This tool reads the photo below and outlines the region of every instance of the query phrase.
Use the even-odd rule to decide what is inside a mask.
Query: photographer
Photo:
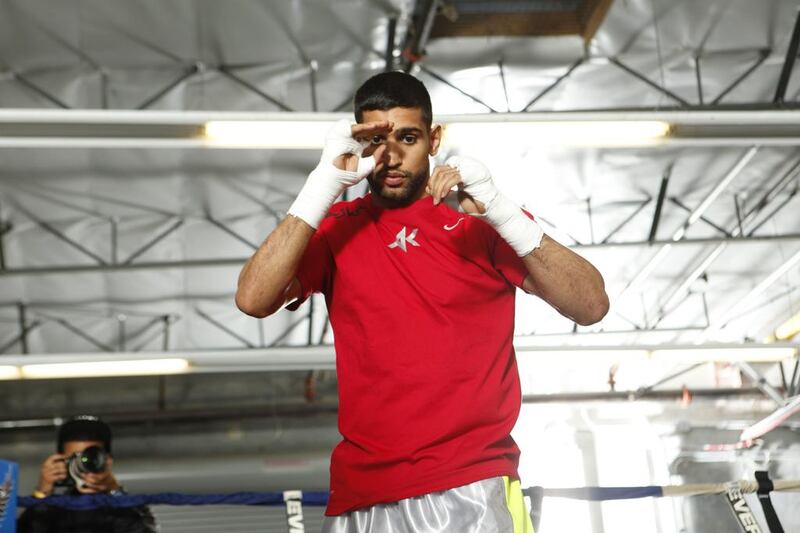
[[[110,427],[98,418],[91,416],[77,416],[62,424],[58,434],[57,453],[45,459],[41,466],[39,481],[33,496],[42,499],[54,494],[78,495],[85,494],[108,494],[114,496],[125,494],[112,471],[111,441],[112,437]],[[88,510],[72,510],[55,507],[42,503],[26,510],[18,520],[18,533],[153,533],[157,530],[152,515],[147,507],[123,508],[100,508]]]

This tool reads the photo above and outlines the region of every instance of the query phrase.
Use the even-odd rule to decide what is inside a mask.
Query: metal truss
[[[122,256],[119,244],[122,222],[118,217],[87,208],[73,201],[71,196],[78,195],[85,198],[86,194],[45,186],[32,189],[22,186],[6,187],[15,194],[8,199],[16,211],[32,221],[43,231],[52,235],[87,261],[73,264],[58,264],[38,266],[26,266],[17,258],[7,252],[2,238],[14,230],[3,209],[0,215],[0,276],[66,274],[86,272],[115,272],[142,269],[166,269],[220,266],[240,266],[246,261],[245,257],[234,258],[210,257],[206,259],[181,261],[146,261],[141,258],[161,245],[186,223],[204,224],[221,232],[233,241],[254,250],[259,246],[232,229],[229,223],[249,219],[262,221],[265,215],[278,221],[284,216],[228,179],[219,182],[251,201],[258,209],[255,213],[230,219],[220,219],[213,216],[207,206],[203,216],[189,216],[122,199],[106,197],[89,193],[96,202],[114,207],[134,208],[144,214],[136,220],[149,220],[160,227],[134,249]],[[0,311],[11,308],[16,314],[16,332],[9,338],[0,338],[0,355],[15,350],[24,354],[29,353],[28,339],[31,332],[46,325],[54,325],[85,342],[94,350],[109,352],[142,350],[160,337],[163,351],[170,349],[170,327],[184,317],[175,313],[135,313],[118,309],[110,302],[94,302],[105,306],[102,312],[88,303],[76,304],[37,302],[0,302]],[[44,219],[23,205],[25,195],[75,212],[79,219],[100,222],[94,231],[101,232],[106,239],[103,253],[88,248],[59,225]],[[195,305],[190,311],[246,348],[265,346],[263,326],[258,321],[258,344],[237,333],[202,309],[200,305]],[[106,332],[115,330],[115,343],[95,337],[76,325],[75,320],[81,316],[98,318]],[[308,314],[300,321],[309,323],[308,340],[312,345],[313,306],[308,303]],[[271,342],[270,346],[281,345],[297,324]],[[218,301],[220,296],[197,298]],[[231,294],[222,297],[229,301],[234,300]],[[136,322],[136,328],[132,331],[130,324]],[[285,191],[275,191],[290,197]]]
[[[659,250],[626,287],[621,296],[640,284],[665,258],[674,245],[686,240],[687,230],[697,222],[702,221],[717,230],[722,236],[718,243],[723,248],[727,243],[726,239],[746,238],[755,236],[755,231],[765,222],[775,216],[788,201],[784,202],[767,216],[761,218],[758,226],[747,232],[742,231],[748,222],[754,221],[761,214],[768,204],[784,191],[786,187],[796,179],[800,170],[800,162],[792,166],[778,181],[779,187],[770,189],[743,218],[740,204],[735,200],[733,206],[737,221],[736,227],[730,230],[726,230],[716,223],[704,217],[705,211],[733,181],[742,171],[758,152],[758,147],[753,147],[743,154],[736,163],[717,183],[711,192],[693,209],[683,205],[679,200],[672,198],[672,202],[690,213],[685,223],[675,231],[670,240],[665,242]],[[679,296],[674,295],[667,298],[670,304],[683,295],[688,286],[707,269],[710,263],[704,266],[703,270],[696,272],[692,280],[684,284]],[[661,210],[656,209],[649,240],[654,243],[654,233],[653,228],[657,226]],[[667,178],[662,180],[659,195],[661,205],[666,195]],[[663,307],[656,322],[663,320]],[[789,193],[789,201],[795,194]],[[792,158],[796,157],[793,153]]]
[[[792,35],[788,46],[781,73],[773,100],[775,104],[782,105],[785,100],[785,95],[792,72],[798,57],[798,48],[800,45],[800,10],[796,17]]]
[[[695,67],[695,74],[697,101],[693,103],[670,90],[662,83],[657,82],[647,75],[630,66],[623,57],[629,50],[649,24],[636,33],[616,56],[586,56],[578,58],[566,68],[564,72],[532,98],[519,112],[528,112],[547,95],[567,80],[582,66],[588,64],[607,64],[615,67],[671,100],[682,110],[697,109],[721,109],[723,99],[753,75],[773,53],[773,47],[761,48],[748,48],[731,51],[711,52],[705,50],[705,44],[720,21],[723,13],[719,12],[713,19],[700,44],[695,49],[682,52],[680,57],[692,57]],[[718,94],[709,100],[704,93],[701,66],[702,60],[729,53],[756,55],[755,61],[736,77]],[[785,93],[797,59],[800,42],[800,15],[797,16],[791,40],[785,57],[782,72],[771,104],[780,108],[795,107],[798,94],[787,101]],[[420,65],[421,70],[436,80],[448,86],[485,107],[491,112],[498,112],[478,97],[457,86],[425,65]],[[683,2],[671,2],[669,7],[657,15],[653,23],[676,7]],[[740,104],[735,107],[762,106],[771,102],[753,102],[749,104]],[[506,80],[502,67],[498,73],[505,89]],[[676,106],[660,106],[661,109],[672,109]],[[623,107],[614,107],[615,110],[628,109]],[[659,67],[663,66],[663,58]]]
[[[17,353],[30,354],[28,336],[35,330],[48,325],[54,325],[91,346],[94,351],[107,352],[139,352],[151,345],[154,340],[161,336],[161,350],[170,350],[169,334],[170,327],[181,319],[181,315],[138,312],[118,309],[113,306],[103,309],[94,309],[85,305],[56,303],[29,304],[21,302],[0,304],[0,312],[5,308],[15,308],[17,316],[16,321],[18,333],[0,343],[0,355],[11,353],[12,349],[16,348]],[[102,324],[105,330],[114,331],[115,342],[110,344],[93,335],[75,323],[81,318]],[[132,322],[136,322],[136,328],[128,325]],[[10,322],[7,318],[2,322]]]
[[[258,62],[243,64],[232,64],[224,63],[217,65],[206,64],[199,60],[189,61],[154,43],[121,27],[112,24],[118,34],[134,43],[158,54],[172,62],[177,73],[174,79],[164,86],[155,91],[152,95],[133,108],[141,110],[149,109],[175,88],[192,80],[199,75],[204,75],[208,72],[216,72],[283,111],[294,111],[279,99],[269,94],[241,76],[238,72],[259,67],[270,66],[270,62]],[[39,31],[89,64],[101,76],[101,109],[108,109],[108,69],[81,49],[74,46],[44,25],[30,18],[21,10],[16,10],[18,15],[23,17]],[[10,68],[11,78],[22,86],[58,107],[68,109],[72,107],[29,79],[26,74]],[[316,80],[317,62],[307,57],[294,35],[287,31],[287,38],[309,68],[309,73],[311,109],[317,111]],[[274,16],[278,15],[276,10],[270,9]],[[281,27],[286,28],[285,22]]]
[[[779,407],[783,405],[788,398],[785,391],[781,392],[774,387],[754,368],[749,364],[745,362],[737,362],[736,365],[744,375],[746,375],[761,392],[767,397],[773,400]],[[776,363],[780,365],[782,369],[782,363]]]
[[[735,199],[733,208],[736,214],[736,225],[726,232],[728,240],[721,240],[714,249],[705,254],[696,262],[697,266],[674,290],[663,298],[653,325],[655,328],[672,311],[677,308],[677,304],[686,296],[690,287],[700,276],[704,275],[707,270],[720,255],[729,243],[742,238],[752,238],[763,225],[781,211],[785,206],[797,194],[797,181],[800,176],[800,158],[792,154],[789,168],[774,181],[764,194],[760,196],[749,210],[745,213],[741,213],[741,207]],[[766,212],[768,207],[778,202],[771,211]],[[788,200],[778,201],[781,195],[785,195]],[[789,188],[794,184],[794,189]]]
[[[214,259],[194,261],[157,261],[143,262],[139,258],[171,236],[187,222],[208,224],[240,243],[253,250],[257,249],[257,245],[231,228],[229,223],[241,220],[241,216],[226,220],[215,219],[206,206],[204,216],[190,216],[154,208],[150,206],[122,199],[89,194],[95,200],[115,206],[136,209],[161,227],[155,234],[124,257],[120,257],[119,239],[121,221],[118,217],[87,209],[80,204],[70,201],[69,197],[77,195],[83,197],[87,195],[53,187],[40,186],[35,189],[16,185],[6,188],[15,193],[15,198],[9,198],[12,206],[42,229],[90,260],[88,264],[84,263],[49,267],[9,266],[15,262],[4,248],[3,237],[12,230],[9,221],[3,221],[0,227],[0,275],[71,272],[86,271],[103,271],[148,268],[170,268],[182,266],[212,266],[230,264],[229,260]],[[16,196],[29,196],[60,207],[66,207],[85,219],[97,221],[107,226],[108,256],[103,257],[100,252],[91,250],[53,223],[44,219],[26,207]],[[277,225],[283,215],[251,195],[229,180],[219,180],[221,184],[248,199],[259,208],[258,212],[250,216],[254,218],[266,215],[274,219]]]
[[[210,257],[198,259],[145,261],[137,258],[155,247],[187,222],[196,223],[206,223],[225,232],[233,239],[255,250],[258,246],[235,232],[220,221],[211,218],[193,217],[182,217],[175,220],[132,253],[121,259],[114,260],[113,246],[111,258],[104,258],[86,248],[51,225],[32,217],[40,226],[93,261],[89,263],[63,264],[39,266],[8,266],[8,254],[4,252],[5,263],[0,270],[0,276],[41,275],[96,272],[107,273],[118,271],[145,270],[157,270],[235,266],[242,266],[249,256],[225,257]],[[696,238],[683,238],[677,241],[643,239],[639,240],[613,241],[607,240],[592,243],[576,242],[567,246],[576,250],[595,249],[613,249],[622,247],[677,246],[691,246],[711,244],[721,245],[772,242],[800,241],[800,234],[795,232],[771,235],[735,235],[730,232],[719,236]]]
[[[6,196],[15,211],[34,222],[41,231],[51,234],[85,261],[68,264],[27,266],[5,249],[3,238],[14,229],[6,217],[7,210],[0,211],[0,260],[0,276],[25,275],[73,274],[90,272],[107,273],[144,269],[154,270],[214,266],[241,266],[247,258],[213,257],[197,260],[178,260],[148,261],[143,259],[148,252],[156,251],[185,224],[203,224],[220,232],[234,242],[255,251],[258,245],[236,231],[229,224],[245,220],[262,221],[265,216],[278,222],[284,215],[230,180],[220,180],[221,184],[250,201],[256,208],[256,212],[227,219],[215,218],[207,205],[202,215],[189,216],[160,209],[128,200],[88,193],[103,210],[86,208],[72,199],[77,195],[85,199],[86,193],[77,193],[56,187],[42,186],[35,189],[17,185],[6,188],[15,194]],[[170,327],[185,317],[182,313],[132,313],[109,302],[58,303],[36,302],[0,302],[0,316],[4,308],[16,314],[16,332],[9,338],[0,338],[0,354],[16,351],[29,354],[29,335],[42,326],[55,327],[81,340],[93,350],[107,352],[138,351],[151,346],[160,338],[162,350],[170,350]],[[258,340],[254,341],[240,334],[202,308],[202,301],[233,301],[233,295],[197,296],[199,303],[187,310],[224,334],[230,341],[247,348],[283,345],[293,331],[302,323],[308,323],[307,344],[313,344],[314,322],[313,303],[306,304],[307,313],[266,345],[263,321],[254,321],[258,326]],[[79,220],[97,221],[92,231],[101,233],[105,242],[90,249],[58,224],[45,220],[24,205],[26,196],[74,211]],[[137,221],[150,221],[156,229],[136,247],[123,254],[118,244],[125,228],[123,219],[107,214],[119,206],[138,210]],[[95,317],[94,323],[102,324],[103,338],[98,338],[76,324],[80,317]],[[288,198],[291,194],[269,186]],[[187,298],[181,295],[166,300]]]
[[[671,3],[635,33],[616,54],[607,57],[587,55],[574,59],[552,83],[534,95],[518,112],[530,111],[551,92],[570,78],[582,66],[588,64],[605,64],[622,72],[669,99],[674,106],[658,105],[662,109],[720,109],[725,98],[758,70],[775,52],[774,46],[723,51],[707,51],[704,47],[726,10],[711,10],[708,28],[701,41],[694,49],[683,51],[673,58],[660,58],[659,69],[667,61],[690,58],[695,66],[696,101],[692,102],[652,78],[651,73],[641,72],[629,64],[626,56],[644,31],[684,1]],[[409,20],[400,20],[392,13],[387,19],[387,43],[385,51],[374,48],[360,34],[349,27],[335,11],[329,9],[331,20],[361,50],[384,61],[387,69],[397,66],[411,73],[416,69],[474,101],[490,112],[499,112],[481,98],[458,86],[427,63],[424,53],[438,1],[417,2]],[[158,54],[174,64],[175,77],[133,108],[147,110],[177,87],[209,72],[215,72],[247,91],[257,95],[270,105],[282,111],[296,111],[286,103],[243,77],[247,70],[270,66],[270,62],[254,62],[243,64],[224,63],[213,65],[180,57],[168,50],[122,28],[116,28],[121,36],[135,44]],[[702,63],[719,54],[755,55],[755,60],[717,95],[706,95],[703,90]],[[800,17],[797,17],[773,100],[738,104],[737,109],[749,106],[797,107],[797,94],[787,98],[786,93],[800,47]],[[83,50],[77,48],[43,25],[29,19],[36,29],[83,60],[99,74],[103,86],[100,108],[108,108],[108,69]],[[309,110],[318,111],[317,84],[318,61],[309,55],[300,40],[282,23],[286,39],[308,71],[309,95]],[[10,75],[19,85],[57,107],[67,109],[72,106],[32,80],[27,73],[16,70],[11,66]],[[498,74],[507,94],[508,79],[500,60]],[[395,56],[398,37],[402,40],[402,57],[396,62]],[[349,96],[331,110],[340,111],[352,101]],[[280,20],[281,16],[277,9],[270,8],[271,15]]]
[[[203,216],[187,216],[116,198],[94,198],[101,201],[139,209],[160,224],[160,228],[135,249],[122,256],[118,246],[121,223],[119,219],[72,202],[68,191],[46,186],[35,189],[15,188],[17,210],[36,223],[41,230],[51,234],[88,261],[72,264],[25,266],[3,248],[3,237],[12,231],[10,224],[1,218],[6,212],[0,212],[0,276],[43,275],[59,273],[112,272],[145,269],[151,270],[242,265],[248,257],[209,257],[200,259],[146,261],[143,256],[161,245],[183,225],[189,222],[206,224],[222,232],[232,240],[254,250],[258,245],[235,231],[229,223],[247,218],[262,219],[266,215],[278,221],[284,215],[261,200],[255,199],[233,181],[225,180],[225,184],[233,191],[251,199],[258,208],[258,212],[231,220],[218,220],[206,209]],[[663,304],[652,321],[645,318],[644,324],[625,318],[634,328],[629,332],[668,331],[658,327],[662,321],[675,307],[675,303],[686,296],[689,286],[704,273],[723,248],[732,244],[745,247],[746,243],[800,241],[800,232],[775,235],[760,235],[756,231],[784,208],[797,192],[797,179],[800,174],[800,160],[792,153],[787,169],[776,178],[764,180],[769,185],[763,194],[747,209],[735,200],[730,211],[736,213],[736,224],[728,229],[708,218],[697,207],[693,209],[666,194],[673,166],[669,164],[664,172],[658,191],[651,197],[631,202],[632,212],[606,236],[592,242],[574,242],[571,247],[576,249],[716,245],[715,249],[687,279],[674,291],[662,297]],[[104,222],[108,239],[107,254],[89,249],[58,226],[45,220],[22,205],[25,194],[75,211],[80,216]],[[697,215],[695,222],[706,224],[715,229],[718,235],[700,238],[686,238],[686,230],[691,223],[682,227],[680,236],[665,240],[657,238],[659,219],[669,197],[671,205]],[[0,339],[0,354],[15,346],[25,353],[27,334],[47,323],[53,323],[77,335],[73,324],[51,313],[38,312],[33,320],[26,316],[26,305],[11,302],[18,307],[19,320],[18,333],[11,339]],[[307,325],[307,341],[309,345],[321,343],[329,327],[326,322],[321,332],[314,332],[314,306],[309,302],[306,313],[277,335],[272,345],[282,344],[302,323]],[[616,238],[621,230],[654,201],[655,196],[656,208],[649,231],[639,239],[620,240]],[[247,348],[264,345],[264,331],[259,329],[259,341],[254,341],[233,331],[196,305],[193,313],[230,337],[232,342]],[[100,350],[116,350],[137,340],[122,331],[115,346],[98,339],[83,339]],[[157,314],[150,318],[150,336],[158,335],[156,325],[161,324],[163,337],[168,338],[169,324],[182,317],[166,317]],[[749,157],[742,158],[734,167],[738,173],[756,152],[748,150]],[[714,199],[722,189],[718,185],[731,182],[729,173],[715,187]],[[709,326],[705,323],[688,327],[683,330],[701,330]],[[587,215],[592,225],[591,202],[586,202]],[[575,329],[577,335],[597,333]],[[708,196],[699,205],[709,205]],[[116,327],[126,327],[123,319]]]
[[[630,401],[634,399],[647,400],[679,400],[689,394],[693,397],[702,398],[723,398],[749,396],[757,396],[761,394],[759,388],[728,388],[660,390],[647,391],[638,395],[638,390],[631,391],[573,392],[542,394],[533,394],[523,395],[522,403],[534,404],[538,403],[608,401]]]
[[[305,325],[306,330],[304,347],[322,345],[328,329],[327,316],[316,316],[313,298],[305,303],[297,318],[280,330],[265,325],[264,320],[255,320],[257,341],[236,331],[204,308],[204,304],[216,304],[233,301],[233,294],[211,296],[175,296],[176,300],[194,301],[193,305],[184,308],[188,312],[174,311],[165,313],[131,311],[130,305],[102,302],[97,304],[53,302],[0,302],[0,331],[15,331],[5,338],[0,337],[0,356],[17,353],[25,355],[30,354],[29,337],[36,330],[44,327],[57,328],[85,346],[92,352],[119,353],[134,353],[156,349],[166,352],[178,349],[171,341],[171,327],[193,314],[223,334],[231,342],[223,346],[242,349],[273,348],[299,344],[295,343],[288,344],[286,339],[301,326]],[[89,321],[104,334],[102,338],[89,332],[82,325]],[[319,328],[314,326],[321,318],[326,321],[317,340],[314,335]],[[266,343],[265,327],[269,327],[274,337]],[[17,315],[13,320],[6,314],[10,312]]]
[[[690,245],[707,245],[694,261],[695,266],[685,279],[679,280],[657,299],[661,302],[651,319],[643,306],[641,321],[633,320],[611,309],[618,316],[634,328],[616,333],[633,333],[675,331],[707,331],[711,326],[706,295],[699,292],[706,322],[699,324],[692,324],[678,330],[659,327],[664,319],[669,316],[690,293],[690,288],[697,279],[706,276],[706,272],[727,246],[738,243],[798,241],[798,234],[763,235],[758,231],[783,210],[796,197],[800,188],[800,160],[793,150],[783,164],[783,170],[764,179],[765,190],[745,207],[735,194],[726,220],[735,219],[729,227],[708,218],[705,214],[707,208],[718,201],[720,195],[746,167],[759,150],[755,147],[746,151],[726,174],[721,177],[711,192],[694,207],[686,206],[680,199],[669,196],[667,192],[673,166],[672,162],[665,168],[658,192],[639,201],[630,202],[633,208],[630,214],[600,241],[582,242],[570,235],[574,243],[567,245],[574,249],[586,249],[631,246],[658,250],[615,300],[619,300],[641,284],[658,266],[673,248]],[[656,204],[649,232],[640,239],[616,241],[615,236],[652,203],[654,196]],[[663,207],[668,203],[687,213],[686,222],[668,239],[658,239],[657,235]],[[700,238],[687,238],[687,230],[698,222],[713,228],[717,235]],[[578,335],[595,335],[598,331],[586,331],[575,328],[573,332]],[[586,213],[591,226],[592,222],[591,202],[586,202]],[[539,219],[544,225],[558,230],[558,225],[549,220]],[[596,233],[590,227],[590,236]]]

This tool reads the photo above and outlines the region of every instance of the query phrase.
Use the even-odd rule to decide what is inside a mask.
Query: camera
[[[99,446],[90,446],[82,451],[74,453],[65,459],[68,475],[66,479],[56,484],[63,487],[71,487],[82,486],[84,482],[81,475],[92,473],[99,473],[105,471],[108,453]]]

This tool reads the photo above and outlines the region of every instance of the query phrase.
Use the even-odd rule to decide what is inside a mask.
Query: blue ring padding
[[[102,507],[113,507],[117,508],[134,507],[145,505],[173,505],[177,506],[194,505],[248,505],[281,506],[286,504],[282,492],[260,493],[250,492],[223,494],[203,494],[195,495],[175,493],[165,493],[112,496],[108,494],[66,495],[51,496],[40,499],[29,496],[18,498],[18,507],[30,507],[44,504],[74,510],[87,510]],[[328,492],[302,492],[302,504],[312,506],[327,506]]]
[[[176,493],[164,493],[114,496],[106,494],[99,494],[72,496],[61,495],[38,499],[30,496],[18,498],[18,507],[28,507],[45,504],[57,507],[76,510],[86,510],[102,507],[135,507],[145,505],[172,505],[176,506],[195,505],[248,505],[281,506],[285,504],[283,492],[257,493],[252,491],[226,494],[205,494],[195,495]],[[544,496],[596,501],[632,499],[651,497],[663,497],[663,488],[659,486],[643,486],[639,487],[595,487],[543,489]],[[326,506],[328,501],[328,492],[302,492],[302,504],[310,506]],[[529,496],[532,488],[525,488],[522,493]]]
[[[543,489],[543,495],[547,497],[558,497],[594,501],[633,499],[649,497],[663,497],[663,487],[659,486],[642,486],[638,487],[595,487]],[[522,491],[526,495],[530,495],[529,492],[533,489],[529,488]]]

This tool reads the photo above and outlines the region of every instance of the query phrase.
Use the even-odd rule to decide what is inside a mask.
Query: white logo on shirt
[[[460,217],[457,222],[450,226],[446,224],[442,227],[447,231],[451,231],[455,229],[464,219],[464,217]]]
[[[404,226],[396,235],[395,241],[387,245],[390,249],[399,247],[402,251],[407,252],[407,244],[411,244],[412,246],[419,247],[420,245],[416,242],[415,238],[418,232],[418,228],[413,229],[410,234],[406,235],[406,227]]]

